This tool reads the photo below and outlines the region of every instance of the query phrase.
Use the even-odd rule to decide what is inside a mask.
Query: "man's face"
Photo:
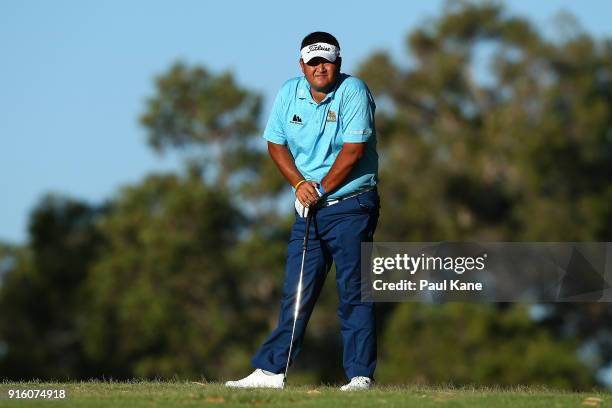
[[[339,74],[341,65],[341,58],[337,58],[335,62],[333,63],[321,57],[315,57],[306,63],[300,58],[300,65],[305,76],[311,87],[318,92],[329,92],[333,87]]]

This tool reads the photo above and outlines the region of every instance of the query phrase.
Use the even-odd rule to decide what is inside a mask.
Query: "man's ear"
[[[299,61],[300,66],[303,74],[305,74],[304,70],[304,66],[305,64],[302,58],[300,58]]]

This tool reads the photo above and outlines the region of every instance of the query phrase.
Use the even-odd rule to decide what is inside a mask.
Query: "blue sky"
[[[300,74],[297,63],[299,41],[308,32],[322,29],[334,33],[342,43],[343,71],[350,73],[375,49],[388,49],[398,61],[405,61],[404,35],[417,24],[439,13],[443,1],[411,2],[358,2],[291,3],[276,1],[261,2],[147,1],[61,1],[1,0],[0,5],[0,240],[18,243],[26,242],[29,213],[44,193],[53,191],[95,203],[114,196],[121,185],[138,182],[148,172],[180,169],[177,156],[158,157],[145,143],[145,133],[137,122],[147,97],[153,94],[153,78],[178,60],[203,65],[214,71],[231,69],[241,84],[262,93],[266,99],[264,118],[279,86],[288,78]],[[571,11],[588,31],[597,36],[611,36],[612,7],[603,0],[581,1],[548,0],[544,1],[507,1],[509,11],[528,16],[544,31],[552,30],[552,17],[560,10]]]

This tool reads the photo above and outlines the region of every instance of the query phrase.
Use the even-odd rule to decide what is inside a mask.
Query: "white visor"
[[[308,45],[301,49],[301,55],[303,62],[308,63],[312,59],[316,57],[321,57],[331,62],[335,62],[335,61],[340,55],[340,49],[337,47],[331,44],[321,42],[309,45]]]

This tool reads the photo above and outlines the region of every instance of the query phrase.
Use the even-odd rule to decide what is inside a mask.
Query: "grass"
[[[208,383],[169,381],[137,381],[125,382],[103,381],[86,381],[82,382],[56,383],[38,382],[0,383],[0,407],[135,407],[246,407],[250,406],[267,407],[410,407],[598,407],[611,406],[612,393],[604,392],[577,393],[565,392],[538,387],[490,388],[468,388],[405,386],[378,386],[371,391],[346,393],[340,392],[336,386],[289,386],[283,390],[230,390],[218,383]],[[17,400],[7,398],[10,389],[65,389],[68,397],[64,400]]]

